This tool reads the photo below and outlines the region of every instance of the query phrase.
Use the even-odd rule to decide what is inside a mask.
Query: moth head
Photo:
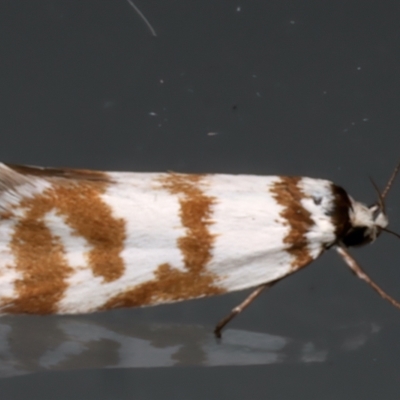
[[[381,208],[379,204],[376,204],[369,207],[350,198],[351,202],[351,208],[349,212],[350,228],[342,240],[346,246],[358,246],[373,242],[388,225],[388,219],[385,213]]]
[[[387,229],[388,223],[388,218],[386,214],[385,203],[385,198],[389,191],[400,168],[400,162],[393,172],[384,190],[381,193],[375,183],[371,180],[374,187],[378,195],[378,201],[369,207],[350,198],[351,203],[351,207],[349,211],[350,228],[346,233],[342,240],[343,244],[347,246],[360,246],[374,241],[383,230],[394,235],[400,237],[397,233]]]

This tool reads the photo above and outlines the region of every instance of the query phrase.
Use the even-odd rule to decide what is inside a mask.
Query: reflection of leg
[[[278,281],[273,281],[275,282],[270,282],[262,285],[258,287],[240,304],[234,308],[233,308],[231,312],[217,324],[214,330],[215,335],[217,338],[221,338],[221,330],[237,315],[241,312],[248,306],[252,303],[252,301],[260,295],[263,290],[272,286],[272,285]]]
[[[398,302],[390,296],[382,289],[364,272],[360,266],[356,261],[350,254],[343,245],[337,245],[336,249],[346,263],[357,277],[363,280],[367,283],[385,299],[393,305],[398,308],[400,308],[400,303]]]

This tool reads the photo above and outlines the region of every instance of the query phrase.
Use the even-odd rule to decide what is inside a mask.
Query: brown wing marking
[[[206,266],[212,258],[212,252],[214,237],[209,231],[209,227],[212,223],[212,209],[215,199],[205,194],[201,187],[203,183],[203,176],[196,175],[169,174],[159,180],[162,189],[178,196],[180,205],[180,217],[182,225],[186,228],[186,234],[178,239],[177,244],[183,256],[185,271],[179,270],[167,263],[158,266],[154,274],[154,279],[121,293],[108,301],[102,308],[105,309],[153,304],[161,302],[166,302],[224,293],[226,290],[217,286],[218,276],[206,270]]]
[[[120,255],[124,247],[124,241],[126,237],[125,222],[123,219],[113,217],[111,208],[107,204],[103,202],[100,196],[106,188],[105,186],[87,182],[74,185],[61,185],[56,188],[55,193],[57,200],[57,211],[64,217],[67,224],[75,231],[77,235],[85,238],[92,247],[88,255],[89,263],[94,275],[102,277],[106,283],[116,280],[122,276],[125,270],[124,262]]]
[[[351,228],[351,224],[349,215],[349,211],[352,207],[351,202],[348,195],[344,189],[336,185],[332,184],[331,188],[333,196],[333,208],[331,214],[332,222],[335,227],[335,234],[338,239],[342,238]]]
[[[24,217],[17,224],[10,244],[15,258],[16,269],[24,276],[16,281],[15,286],[18,297],[12,300],[6,311],[10,313],[25,313],[44,314],[57,312],[56,306],[67,286],[66,279],[72,271],[64,257],[64,250],[58,238],[54,237],[43,221],[44,215],[52,209],[52,205],[48,198],[38,202],[34,201],[27,205],[28,209]]]
[[[113,281],[121,277],[126,269],[120,254],[124,247],[125,231],[125,221],[112,217],[112,209],[100,199],[107,187],[106,174],[102,181],[63,179],[58,178],[48,179],[53,185],[42,193],[31,198],[22,199],[17,207],[25,211],[24,215],[16,224],[13,236],[11,240],[11,246],[15,260],[15,268],[22,274],[22,278],[16,281],[17,298],[12,300],[6,311],[17,313],[38,313],[42,314],[56,312],[58,303],[67,287],[66,280],[72,271],[65,258],[65,250],[62,245],[60,238],[55,236],[45,224],[44,217],[48,212],[53,211],[60,215],[77,236],[82,236],[92,246],[87,255],[89,265],[92,269],[94,275],[103,277],[105,282]]]
[[[280,180],[274,184],[270,190],[274,198],[283,208],[280,214],[285,220],[290,229],[283,242],[287,245],[286,251],[293,256],[292,266],[294,270],[302,267],[313,261],[308,249],[308,243],[306,233],[311,229],[314,224],[309,211],[302,206],[301,201],[305,196],[298,184],[301,179],[300,177],[280,177]]]

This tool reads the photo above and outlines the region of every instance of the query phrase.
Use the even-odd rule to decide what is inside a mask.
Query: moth
[[[378,192],[378,202],[369,207],[353,199],[340,187],[329,181],[304,177],[207,174],[104,172],[68,169],[43,168],[0,164],[0,313],[5,314],[62,314],[87,313],[121,307],[147,306],[227,293],[254,287],[254,291],[225,318],[216,325],[215,334],[220,337],[223,327],[254,300],[262,291],[309,264],[328,249],[334,248],[357,276],[365,281],[383,297],[400,309],[400,304],[386,293],[366,275],[346,248],[373,242],[383,230],[389,232],[384,200],[400,168],[399,163],[382,193]]]

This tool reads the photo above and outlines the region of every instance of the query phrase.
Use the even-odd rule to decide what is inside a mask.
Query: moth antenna
[[[382,230],[395,236],[399,238],[400,238],[400,234],[397,233],[391,230],[386,228],[382,228]]]
[[[377,185],[371,177],[370,176],[370,180],[374,188],[378,195],[378,200],[380,208],[385,215],[386,213],[385,204],[383,196],[380,191]]]
[[[392,173],[391,177],[390,177],[388,182],[386,186],[381,195],[382,199],[384,200],[390,189],[397,175],[400,170],[400,162],[399,162]]]
[[[128,2],[131,6],[136,12],[144,22],[146,24],[150,31],[153,36],[156,37],[157,35],[154,29],[150,23],[144,15],[140,10],[134,3],[132,0],[127,0]]]

